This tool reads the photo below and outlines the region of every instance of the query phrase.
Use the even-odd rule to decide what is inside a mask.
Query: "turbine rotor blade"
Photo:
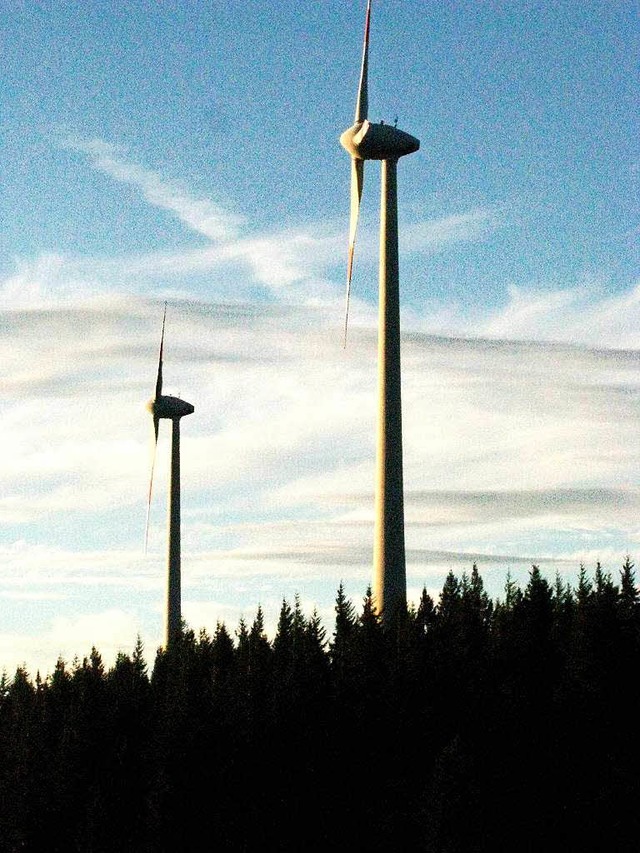
[[[153,438],[150,477],[148,494],[145,530],[144,553],[147,553],[151,503],[156,455],[158,441],[159,431],[158,399],[161,397],[163,380],[162,372],[163,368],[163,353],[167,307],[167,303],[165,300],[164,307],[157,375],[154,400],[148,404],[153,416],[153,427],[154,433]]]
[[[167,304],[165,301],[162,327],[161,340],[159,354],[159,359],[155,395],[157,399],[162,393],[162,379],[163,357],[163,349],[165,330]],[[156,441],[157,439],[157,431],[156,433]]]
[[[355,244],[361,198],[362,197],[364,174],[364,161],[352,157],[351,174],[351,202],[347,271],[347,275],[345,307],[344,342],[343,346],[346,347],[349,306]]]
[[[145,555],[147,552],[149,527],[150,519],[150,513],[152,493],[157,446],[159,429],[159,419],[154,413],[153,418],[154,438],[152,448],[151,468],[148,494],[146,518],[145,530],[144,551]]]
[[[355,113],[355,121],[356,123],[365,121],[368,117],[368,60],[369,38],[371,10],[371,0],[368,0],[366,14],[364,40],[361,70]]]

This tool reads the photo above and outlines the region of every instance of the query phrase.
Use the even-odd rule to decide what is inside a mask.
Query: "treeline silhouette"
[[[211,636],[186,629],[174,648],[158,651],[151,674],[139,640],[132,655],[120,654],[111,669],[106,669],[97,650],[69,667],[60,659],[49,678],[32,680],[23,667],[0,684],[0,849],[4,851],[415,851],[636,851],[640,849],[639,702],[640,648],[640,602],[631,561],[627,559],[616,581],[598,564],[592,577],[582,567],[575,585],[548,582],[535,565],[523,590],[508,577],[502,599],[491,601],[476,567],[459,577],[449,573],[437,603],[424,590],[419,604],[382,626],[368,590],[359,612],[339,586],[333,632],[328,636],[317,614],[303,615],[299,601],[283,602],[274,640],[268,641],[260,608],[252,624],[241,621],[234,638],[222,623]]]

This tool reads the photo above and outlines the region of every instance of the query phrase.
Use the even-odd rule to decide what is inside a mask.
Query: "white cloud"
[[[0,287],[0,385],[4,402],[0,438],[5,454],[0,480],[0,513],[4,542],[0,595],[13,614],[41,609],[40,619],[0,636],[0,660],[46,660],[50,669],[60,649],[85,655],[93,642],[111,655],[121,641],[131,645],[138,630],[158,643],[162,607],[165,485],[168,457],[166,430],[161,431],[149,555],[140,554],[148,470],[149,415],[142,408],[155,379],[161,305],[139,294],[198,293],[191,277],[207,273],[207,293],[220,293],[217,301],[171,301],[165,350],[165,390],[192,401],[196,413],[182,423],[185,616],[212,629],[220,617],[234,627],[241,612],[251,619],[260,600],[275,620],[282,596],[298,591],[329,615],[336,586],[344,578],[357,601],[369,579],[372,546],[376,360],[375,307],[362,301],[346,352],[341,347],[342,289],[328,277],[343,252],[343,235],[330,225],[252,236],[239,218],[134,164],[103,142],[77,143],[95,167],[138,189],[149,203],[167,210],[216,244],[179,253],[103,259],[48,256],[24,265]],[[573,574],[579,561],[601,553],[614,562],[640,542],[637,492],[640,469],[637,424],[640,413],[640,287],[615,295],[593,288],[511,289],[504,305],[479,316],[449,310],[409,317],[403,342],[404,453],[410,586],[436,588],[450,567],[459,572],[477,559],[490,576],[495,595],[509,566],[525,574],[529,560]],[[409,250],[428,253],[453,241],[481,239],[500,222],[486,211],[474,211],[406,229]],[[264,288],[263,303],[252,302],[256,285]],[[97,613],[96,631],[83,616]],[[46,608],[56,605],[56,623]]]
[[[403,224],[401,239],[401,245],[402,251],[419,253],[424,252],[431,253],[442,249],[453,243],[481,240],[501,226],[501,219],[496,211],[485,209],[479,209],[461,214],[456,214],[435,220],[419,220]]]
[[[95,284],[91,283],[88,279],[80,280],[75,275],[71,275],[64,257],[54,253],[45,253],[31,261],[16,259],[16,271],[0,283],[0,310],[5,309],[21,310],[26,309],[41,309],[43,305],[60,305],[78,298],[80,292],[89,295],[96,292]]]
[[[111,609],[100,612],[83,614],[76,617],[55,617],[44,631],[35,637],[21,632],[0,632],[0,659],[3,668],[11,675],[19,665],[25,664],[32,677],[39,671],[42,677],[52,672],[57,659],[61,657],[67,664],[71,664],[75,657],[87,657],[94,646],[98,649],[106,666],[112,666],[119,651],[131,653],[136,640],[136,620],[134,614],[122,610]]]
[[[99,139],[86,140],[75,137],[67,137],[61,144],[64,148],[88,155],[93,166],[118,181],[138,188],[149,203],[172,213],[189,228],[214,241],[225,241],[235,237],[242,222],[242,218],[221,208],[210,200],[194,198],[186,189],[176,182],[164,180],[160,175],[137,164],[128,162],[114,146]]]
[[[323,315],[295,308],[275,317],[193,304],[169,317],[165,370],[166,390],[178,392],[195,403],[197,413],[183,424],[183,449],[187,493],[239,499],[260,508],[276,496],[283,506],[318,500],[324,495],[370,494],[372,487],[373,429],[375,414],[375,350],[369,334],[355,335],[345,354]],[[406,485],[409,492],[428,488],[469,490],[612,487],[632,481],[638,462],[633,438],[640,368],[635,354],[570,347],[435,338],[413,334],[404,343],[404,382]],[[114,322],[98,312],[56,316],[57,339],[42,353],[30,342],[45,338],[50,315],[30,316],[30,334],[23,342],[10,340],[24,376],[9,403],[0,433],[8,452],[4,483],[38,482],[38,492],[5,490],[4,510],[18,514],[132,503],[148,473],[148,421],[142,405],[154,376],[158,330],[145,303],[131,303]],[[92,363],[101,340],[103,366],[92,375]]]
[[[189,294],[195,292],[189,282],[205,275],[209,276],[207,291],[237,301],[252,297],[257,286],[276,299],[300,304],[342,306],[342,285],[337,289],[331,277],[336,267],[346,262],[344,222],[327,222],[260,234],[251,234],[251,223],[210,199],[194,197],[184,186],[130,160],[127,153],[102,140],[67,136],[59,146],[86,156],[91,166],[116,181],[138,189],[146,202],[177,217],[187,228],[211,241],[211,246],[199,245],[172,252],[146,252],[132,257],[74,258],[46,254],[34,261],[20,261],[16,273],[0,284],[0,307],[19,308],[64,303],[81,295],[91,297],[114,288],[130,293],[133,287],[141,294],[152,288],[155,295],[164,286],[174,293]],[[496,212],[479,209],[434,220],[416,220],[403,230],[403,251],[432,252],[457,242],[481,239],[501,225]],[[371,260],[377,251],[375,228],[362,228],[358,243],[359,262],[367,258]],[[372,311],[354,296],[354,317],[368,318]]]
[[[557,341],[583,344],[591,348],[600,346],[621,349],[637,349],[640,344],[640,282],[627,290],[609,293],[605,287],[596,287],[590,284],[561,289],[529,289],[513,286],[509,290],[507,304],[496,309],[475,325],[475,333],[480,337]]]

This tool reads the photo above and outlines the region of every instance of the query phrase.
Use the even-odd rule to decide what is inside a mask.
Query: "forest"
[[[534,565],[523,588],[507,577],[503,595],[491,601],[476,566],[459,577],[450,572],[436,601],[424,589],[419,604],[381,623],[368,590],[359,608],[338,588],[332,630],[326,630],[317,614],[303,614],[299,601],[283,601],[274,639],[267,638],[261,609],[232,633],[220,622],[212,634],[185,629],[170,650],[159,650],[150,669],[140,640],[131,655],[121,653],[111,668],[105,667],[98,650],[69,664],[60,659],[46,680],[20,669],[0,682],[0,850],[5,851],[326,851],[427,851],[431,853],[490,851],[637,851],[640,847],[640,748],[638,744],[640,649],[640,601],[633,564],[629,557],[613,577],[598,564],[591,574],[582,566],[572,584],[549,579]]]

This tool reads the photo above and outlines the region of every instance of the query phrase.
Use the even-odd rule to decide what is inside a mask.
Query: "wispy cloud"
[[[551,528],[558,521],[573,517],[584,522],[586,518],[603,523],[630,523],[640,512],[640,492],[636,489],[606,488],[558,488],[533,490],[441,491],[423,491],[409,492],[406,497],[410,517],[420,518],[423,524],[475,524],[503,522],[512,519],[544,519]]]
[[[636,349],[640,344],[640,282],[628,289],[611,293],[604,286],[596,287],[590,282],[582,286],[559,289],[529,289],[513,286],[509,290],[506,304],[492,312],[477,324],[476,333],[481,337],[577,342],[585,343],[590,346],[606,346],[621,349]]]
[[[479,208],[462,214],[456,214],[438,219],[405,223],[402,230],[402,250],[409,252],[424,252],[429,253],[440,250],[453,243],[481,240],[501,227],[502,223],[502,218],[496,210]]]
[[[60,254],[46,253],[34,259],[16,259],[16,271],[0,282],[0,309],[19,311],[32,308],[41,309],[45,306],[53,306],[76,301],[80,293],[88,297],[93,296],[101,290],[90,269],[80,270]]]
[[[70,136],[61,141],[61,147],[87,155],[93,167],[118,181],[139,189],[146,200],[151,204],[172,213],[189,228],[214,241],[227,241],[235,238],[243,222],[243,218],[220,207],[210,200],[193,197],[186,188],[174,181],[165,180],[157,173],[125,159],[115,146],[98,139],[88,140]]]
[[[17,273],[0,285],[0,304],[15,307],[34,305],[39,301],[62,301],[66,295],[83,293],[90,296],[113,286],[144,292],[152,287],[158,292],[158,284],[189,291],[189,280],[207,274],[209,290],[223,287],[231,300],[247,298],[256,284],[274,298],[306,304],[331,304],[342,299],[342,274],[336,287],[334,271],[344,263],[345,237],[343,222],[323,222],[257,234],[248,219],[207,198],[196,197],[182,184],[135,162],[127,151],[100,139],[87,139],[69,135],[58,141],[60,146],[87,158],[89,165],[117,182],[136,189],[147,203],[174,216],[190,230],[212,242],[209,246],[196,245],[177,251],[154,251],[129,257],[83,258],[48,255],[31,262],[22,261]],[[479,209],[434,220],[415,221],[403,230],[403,249],[414,252],[432,252],[457,242],[481,239],[500,225],[497,212]],[[364,228],[359,239],[360,261],[375,254],[374,228]]]
[[[43,677],[52,671],[58,656],[70,664],[76,656],[88,656],[94,646],[101,652],[107,665],[111,665],[119,651],[131,652],[136,640],[137,621],[133,612],[113,608],[100,612],[85,613],[74,617],[61,616],[53,618],[39,634],[30,636],[20,632],[0,632],[0,660],[9,673],[19,665],[26,664],[32,678],[38,670]],[[153,646],[151,650],[151,663],[153,659]]]
[[[333,223],[256,235],[249,224],[133,163],[105,143],[77,143],[76,150],[118,183],[138,188],[147,202],[178,217],[191,231],[212,241],[179,252],[105,258],[65,258],[55,254],[24,263],[0,288],[0,386],[4,401],[0,443],[4,451],[0,513],[5,541],[16,546],[3,553],[0,594],[16,614],[32,596],[59,607],[69,637],[77,636],[70,611],[125,613],[114,624],[142,626],[148,637],[160,622],[165,537],[164,498],[168,461],[165,430],[161,431],[149,558],[140,555],[148,470],[149,421],[142,404],[152,391],[161,314],[159,294],[172,296],[165,351],[165,388],[193,402],[197,411],[183,426],[183,525],[185,552],[185,595],[194,616],[227,617],[301,589],[329,613],[338,581],[347,580],[358,596],[369,580],[373,515],[376,355],[375,309],[364,301],[346,352],[341,348],[342,276],[332,280],[343,253],[343,235]],[[403,338],[404,447],[409,575],[412,588],[437,586],[446,571],[480,561],[499,588],[507,565],[522,570],[533,560],[564,572],[599,552],[613,560],[640,541],[638,486],[640,471],[637,424],[640,413],[640,286],[614,295],[590,286],[534,291],[513,287],[504,304],[483,314],[414,312]],[[430,252],[459,240],[481,239],[500,224],[491,213],[474,211],[408,229],[411,251]],[[35,625],[55,660],[59,643],[51,618]],[[134,589],[138,610],[130,617],[127,603]],[[36,647],[24,632],[24,657]],[[194,282],[205,274],[207,299]],[[6,632],[17,648],[21,632]]]
[[[371,490],[372,426],[375,416],[374,335],[356,335],[345,353],[326,312],[292,307],[277,311],[188,304],[169,318],[166,384],[194,399],[198,414],[184,434],[185,470],[199,483],[216,483],[225,488],[258,470],[263,488],[279,489],[279,500]],[[539,477],[550,487],[611,488],[623,471],[632,471],[637,461],[632,434],[640,406],[640,359],[635,351],[591,350],[584,347],[435,337],[413,333],[404,340],[405,445],[407,489],[418,492],[426,470],[433,489],[472,489],[481,482],[483,490],[540,488]],[[3,421],[4,446],[11,447],[4,477],[38,476],[45,490],[33,498],[5,495],[15,510],[38,512],[55,505],[64,489],[68,500],[85,500],[92,481],[107,495],[109,482],[133,495],[135,475],[145,474],[146,456],[136,465],[136,454],[147,445],[144,405],[156,358],[158,310],[149,303],[131,301],[91,310],[24,315],[24,325],[14,311],[0,335],[0,353],[10,353],[18,374],[2,386],[13,401]],[[105,473],[101,459],[112,450],[121,462]],[[73,481],[66,479],[65,470],[73,471]]]

